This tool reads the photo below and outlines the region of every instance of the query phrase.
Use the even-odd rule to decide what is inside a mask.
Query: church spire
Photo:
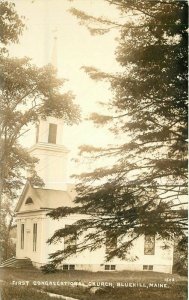
[[[44,182],[46,188],[50,189],[65,190],[67,189],[67,183],[68,179],[67,174],[68,150],[63,144],[63,140],[64,124],[63,119],[56,118],[51,116],[49,116],[44,119],[40,117],[39,123],[37,127],[36,138],[36,142],[34,146],[30,150],[31,155],[39,159],[38,163],[36,166],[36,171],[40,178],[42,178]],[[50,63],[57,69],[57,39],[56,30],[54,33],[54,39],[52,52],[51,59]]]
[[[57,29],[56,29],[52,32],[54,32],[53,46],[51,58],[51,63],[57,70]]]

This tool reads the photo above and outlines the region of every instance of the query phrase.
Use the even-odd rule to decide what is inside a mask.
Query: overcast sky
[[[54,40],[54,30],[57,29],[57,60],[58,76],[69,79],[64,88],[71,90],[75,96],[75,102],[80,105],[83,119],[92,112],[97,111],[102,111],[102,108],[98,105],[98,101],[107,101],[111,96],[111,92],[108,84],[94,82],[81,69],[82,65],[93,66],[108,72],[119,71],[120,67],[116,61],[114,53],[117,45],[115,39],[118,34],[115,30],[108,34],[101,36],[91,36],[87,29],[83,26],[79,25],[78,20],[68,12],[69,8],[74,7],[85,11],[96,16],[113,17],[117,17],[118,13],[113,6],[109,6],[104,0],[78,0],[74,1],[60,0],[14,0],[17,12],[25,17],[26,30],[20,39],[19,44],[10,47],[11,55],[19,57],[28,56],[38,66],[45,65],[51,61],[52,51]],[[92,144],[99,145],[108,143],[113,141],[109,134],[102,129],[95,129],[93,124],[84,121],[78,126],[74,126],[70,128],[65,127],[65,145],[71,150],[70,157],[74,157],[77,151],[77,147],[82,144]],[[32,130],[26,134],[24,141],[24,145],[29,146],[34,142],[34,131]]]

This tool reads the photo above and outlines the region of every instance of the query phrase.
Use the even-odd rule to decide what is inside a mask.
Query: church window
[[[75,270],[75,265],[70,265],[69,268],[69,270]]]
[[[112,270],[112,271],[116,270],[116,265],[105,265],[104,268],[106,270]]]
[[[73,254],[76,253],[76,249],[77,237],[76,231],[73,225],[65,225],[65,228],[69,228],[70,230],[70,234],[67,234],[64,238],[64,249],[67,251],[69,251],[73,253]]]
[[[36,128],[36,143],[38,143],[39,137],[39,125],[37,125]]]
[[[37,246],[37,223],[34,223],[33,226],[33,251],[36,252]]]
[[[75,265],[65,265],[64,263],[63,268],[63,270],[75,270]]]
[[[25,204],[33,204],[33,201],[31,197],[28,197],[25,202]]]
[[[67,265],[63,265],[63,270],[69,270],[69,266]]]
[[[49,132],[48,141],[49,143],[53,143],[56,144],[57,127],[57,125],[55,124],[50,123],[49,126]]]
[[[108,254],[113,251],[115,251],[117,248],[117,237],[114,235],[113,235],[111,231],[107,231],[106,234],[106,254]]]
[[[146,271],[150,270],[148,271],[153,271],[153,265],[143,265],[143,270],[148,270]]]
[[[147,234],[146,236],[145,234],[144,245],[144,254],[147,255],[154,255],[155,253],[155,235],[153,235]]]
[[[21,249],[24,249],[24,224],[21,224]]]

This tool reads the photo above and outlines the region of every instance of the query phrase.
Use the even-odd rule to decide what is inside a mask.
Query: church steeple
[[[54,43],[52,51],[51,62],[51,63],[57,70],[57,37],[55,34],[54,39]]]
[[[63,120],[50,116],[45,119],[40,119],[36,127],[36,142],[34,146],[30,149],[30,154],[38,158],[39,161],[36,167],[36,170],[38,174],[43,180],[45,184],[45,188],[52,189],[64,190],[68,187],[66,184],[68,180],[67,173],[67,163],[69,150],[63,145],[63,139],[64,125]],[[55,35],[51,61],[51,62],[57,69],[57,38]]]

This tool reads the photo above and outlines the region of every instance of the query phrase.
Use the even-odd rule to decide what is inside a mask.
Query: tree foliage
[[[69,92],[63,94],[60,90],[64,81],[56,78],[56,70],[50,65],[39,68],[31,64],[30,59],[26,58],[21,59],[13,58],[1,58],[0,60],[1,74],[1,105],[0,103],[1,117],[0,127],[2,148],[1,155],[1,175],[3,187],[3,191],[7,194],[9,193],[12,197],[15,190],[19,189],[23,182],[23,169],[27,168],[33,171],[35,182],[37,175],[34,170],[34,165],[37,160],[33,158],[28,154],[27,150],[22,147],[19,142],[20,137],[26,132],[28,124],[36,124],[40,117],[44,118],[47,116],[54,116],[58,118],[64,118],[65,122],[71,124],[79,121],[79,109],[73,102],[73,95]]]
[[[163,240],[172,240],[175,235],[182,237],[187,226],[187,218],[183,208],[187,184],[187,147],[186,143],[187,135],[187,16],[188,6],[187,1],[158,1],[106,0],[111,4],[116,6],[122,14],[121,23],[107,19],[92,17],[73,8],[71,12],[79,18],[82,24],[86,25],[92,33],[106,33],[112,28],[119,28],[119,45],[116,52],[117,59],[124,71],[116,74],[108,74],[89,66],[83,68],[93,80],[109,80],[112,89],[113,97],[109,104],[110,114],[105,116],[94,113],[91,118],[97,125],[109,124],[112,130],[120,140],[117,144],[103,149],[87,146],[82,147],[81,151],[85,156],[94,159],[107,157],[113,157],[114,163],[110,166],[96,169],[92,172],[79,175],[80,181],[76,188],[78,194],[75,201],[76,207],[71,209],[67,208],[59,208],[48,214],[55,220],[73,213],[80,213],[90,216],[75,223],[79,235],[91,228],[95,228],[95,231],[87,233],[85,239],[78,246],[78,252],[86,248],[93,250],[101,246],[106,240],[106,232],[111,229],[112,239],[116,237],[120,241],[116,250],[109,253],[107,259],[117,256],[123,258],[127,255],[135,239],[144,234],[155,234]],[[52,243],[60,239],[66,235],[65,229],[59,229],[48,242]],[[68,255],[64,250],[51,255],[52,260],[56,262],[60,261]],[[123,238],[127,235],[130,239],[125,242]],[[127,16],[133,14],[133,19]],[[100,23],[103,29],[99,30]]]
[[[2,221],[0,225],[1,238],[1,246],[3,258],[9,256],[7,247],[10,242],[10,227],[8,223],[12,222],[12,215],[7,221],[5,209],[2,206],[10,201],[13,203],[26,178],[26,171],[31,174],[29,179],[34,186],[38,186],[44,184],[35,171],[35,163],[39,160],[30,156],[27,150],[20,144],[20,139],[28,130],[28,125],[36,124],[40,118],[45,118],[48,116],[53,116],[64,119],[65,123],[69,124],[78,123],[80,115],[78,106],[73,104],[74,97],[71,92],[63,92],[62,89],[64,83],[64,79],[58,79],[56,70],[51,64],[40,68],[33,65],[30,59],[26,57],[20,59],[16,58],[11,58],[6,48],[7,45],[12,42],[18,42],[18,39],[22,32],[24,27],[23,20],[16,12],[14,4],[8,1],[1,1],[0,6],[0,40],[1,44],[0,71],[0,168],[0,218]]]
[[[4,171],[5,167],[5,162],[3,162],[3,154],[4,148],[3,150],[4,144],[2,137],[0,143],[0,162],[1,160],[0,167],[0,175],[1,173],[0,180],[0,233],[1,237],[0,246],[0,260],[6,259],[14,254],[15,250],[14,244],[10,238],[10,233],[11,225],[13,221],[13,209],[9,198],[8,200],[6,196],[4,199],[2,198],[4,185],[2,175],[7,172]],[[7,1],[1,1],[0,4],[0,53],[1,57],[9,55],[5,46],[6,46],[11,42],[18,42],[18,39],[23,30],[24,26],[22,19],[20,18],[15,10],[15,5]],[[3,119],[3,115],[0,111],[0,122],[2,125]],[[0,127],[0,136],[1,134],[2,127]],[[0,84],[2,77],[1,75]]]
[[[56,74],[56,70],[50,65],[39,68],[33,65],[30,59],[26,57],[21,59],[11,58],[7,50],[2,52],[0,59],[0,96],[1,100],[0,105],[0,141],[1,145],[0,158],[0,192],[5,194],[13,199],[16,195],[16,191],[20,188],[23,183],[24,176],[23,169],[29,169],[31,173],[31,179],[35,185],[43,183],[35,172],[34,166],[37,160],[29,155],[26,149],[23,148],[20,143],[20,137],[27,132],[27,126],[36,123],[41,118],[45,118],[48,116],[55,116],[58,118],[63,118],[68,125],[79,121],[79,109],[73,102],[74,98],[70,91],[63,93],[61,90],[64,83],[63,79],[57,79]],[[23,18],[18,15],[15,9],[15,4],[8,1],[1,1],[0,6],[0,30],[1,34],[0,39],[1,44],[5,47],[9,43],[14,42],[18,42],[19,37],[22,33],[24,27]]]
[[[5,260],[13,256],[15,256],[16,245],[15,244],[11,237],[11,230],[14,230],[13,224],[14,216],[12,199],[4,198],[2,202],[1,209],[0,228],[1,235],[0,240],[0,262],[3,260]]]
[[[22,32],[24,28],[23,17],[21,18],[17,13],[15,9],[15,4],[7,1],[2,0],[0,3],[0,42],[2,45],[6,45],[11,42],[18,42],[18,39]]]

